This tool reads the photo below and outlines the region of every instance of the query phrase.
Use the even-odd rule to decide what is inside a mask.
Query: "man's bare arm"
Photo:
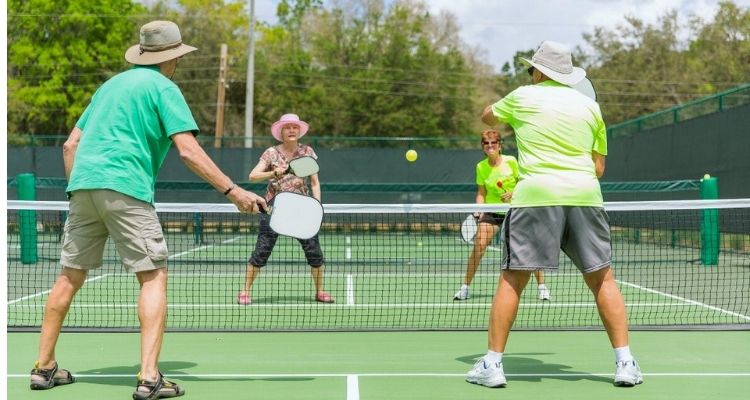
[[[75,155],[82,133],[81,129],[77,127],[74,127],[65,143],[63,145],[63,156],[66,179],[70,181],[70,176],[72,171]]]
[[[257,212],[261,209],[266,209],[266,203],[263,198],[251,192],[246,191],[235,184],[228,176],[224,174],[205,152],[192,134],[188,132],[173,134],[172,140],[179,153],[181,159],[190,170],[210,184],[221,193],[225,193],[230,201],[235,204],[240,211],[245,212]]]
[[[594,163],[597,178],[601,178],[604,174],[605,170],[605,156],[595,151],[592,151],[592,159]]]
[[[481,118],[484,123],[490,126],[494,126],[498,124],[499,121],[497,119],[494,114],[492,110],[492,105],[487,105],[489,106],[486,106],[482,114]]]

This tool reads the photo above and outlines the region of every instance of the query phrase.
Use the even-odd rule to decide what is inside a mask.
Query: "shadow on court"
[[[315,378],[301,377],[258,377],[254,378],[248,377],[199,377],[191,376],[190,373],[182,370],[198,366],[198,364],[192,362],[176,361],[159,362],[159,366],[166,379],[172,379],[187,382],[213,382],[230,381],[234,382],[265,381],[281,381],[285,382],[298,381],[310,381]],[[77,371],[73,375],[131,375],[133,376],[93,377],[80,377],[76,376],[76,382],[117,386],[133,386],[136,382],[136,377],[141,365],[135,365],[131,366],[117,366],[87,370]]]
[[[475,301],[478,299],[489,299],[491,303],[491,301],[494,297],[494,292],[490,293],[478,293],[475,292],[471,293],[471,299],[468,301]]]
[[[252,299],[252,303],[249,307],[252,307],[252,304],[290,304],[290,303],[297,304],[299,303],[322,304],[315,301],[314,292],[311,288],[309,296],[302,295],[300,296],[280,296],[254,297]]]
[[[571,366],[559,364],[546,363],[539,359],[523,356],[541,356],[553,354],[554,353],[516,353],[512,355],[503,355],[503,361],[504,369],[509,381],[516,381],[539,382],[545,379],[554,379],[568,381],[580,381],[584,380],[612,384],[612,378],[594,375],[589,375],[591,371],[579,371],[573,370]],[[475,354],[456,358],[456,360],[471,366],[480,358],[485,354]],[[515,374],[524,374],[522,377]],[[554,376],[541,376],[543,375],[556,375]]]

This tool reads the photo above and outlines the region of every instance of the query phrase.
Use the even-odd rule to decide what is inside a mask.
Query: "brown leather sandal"
[[[178,397],[185,394],[185,390],[179,387],[176,383],[166,380],[160,372],[157,381],[150,381],[140,378],[140,373],[139,373],[135,391],[133,395],[133,400],[154,400],[164,398]],[[138,389],[142,387],[146,388],[150,391],[146,392]]]
[[[57,363],[55,363],[54,367],[49,369],[39,368],[39,362],[37,361],[34,368],[30,372],[31,376],[38,376],[43,378],[43,380],[37,380],[31,379],[30,386],[30,390],[45,390],[50,389],[56,386],[60,386],[74,383],[75,379],[69,371],[64,369],[59,369]],[[58,376],[59,372],[63,376]]]

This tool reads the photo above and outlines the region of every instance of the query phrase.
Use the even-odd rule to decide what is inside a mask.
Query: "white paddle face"
[[[587,78],[585,78],[572,87],[588,97],[596,101],[597,95],[592,82]]]
[[[473,215],[469,215],[464,220],[461,225],[461,235],[463,240],[468,243],[473,243],[475,237],[478,230],[477,220]]]
[[[323,213],[323,207],[321,203],[312,197],[290,192],[282,192],[275,196],[273,206],[271,211],[270,226],[272,230],[281,235],[293,237],[299,239],[309,239],[318,234],[322,223]]]
[[[315,159],[309,156],[304,156],[291,160],[289,163],[289,168],[287,172],[290,172],[297,176],[302,178],[316,174],[319,172],[319,168],[318,164]]]

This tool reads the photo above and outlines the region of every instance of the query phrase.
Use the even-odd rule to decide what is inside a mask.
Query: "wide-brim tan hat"
[[[125,58],[129,63],[139,65],[154,65],[180,57],[198,49],[182,43],[181,35],[178,26],[174,23],[170,21],[152,21],[142,26],[140,30],[140,43],[129,48],[125,54]]]
[[[586,75],[586,71],[582,68],[573,66],[571,52],[570,48],[564,44],[551,41],[544,41],[530,60],[520,57],[520,61],[527,65],[535,68],[551,79],[565,85],[572,86],[584,79]]]

